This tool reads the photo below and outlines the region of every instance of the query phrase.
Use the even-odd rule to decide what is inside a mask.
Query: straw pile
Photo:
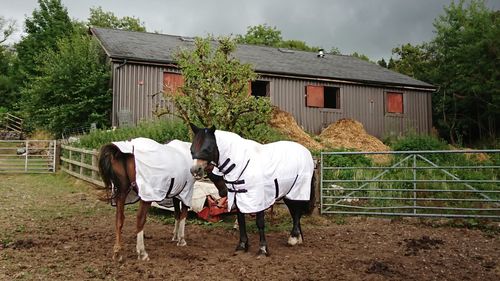
[[[391,149],[380,141],[380,140],[373,136],[368,134],[361,123],[352,119],[340,119],[323,130],[320,135],[321,142],[326,146],[332,148],[344,148],[353,149],[359,151],[371,151],[375,152],[382,151],[388,151]],[[389,161],[390,159],[388,155],[372,155],[371,158],[378,163],[384,163]]]
[[[289,137],[290,139],[299,143],[311,150],[319,150],[323,148],[321,144],[306,133],[304,131],[297,123],[294,118],[290,113],[281,110],[277,107],[273,107],[273,115],[270,121],[270,125],[275,128],[283,134]]]

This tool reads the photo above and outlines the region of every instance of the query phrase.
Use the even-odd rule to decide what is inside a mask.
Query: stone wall
[[[23,135],[21,132],[9,131],[5,131],[1,130],[0,133],[0,140],[19,140],[23,139]]]

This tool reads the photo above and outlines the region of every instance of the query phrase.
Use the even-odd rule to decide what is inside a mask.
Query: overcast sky
[[[245,34],[248,26],[263,24],[275,27],[282,32],[283,40],[292,39],[305,41],[309,46],[319,46],[328,51],[333,47],[338,47],[343,54],[350,54],[356,52],[365,54],[375,61],[383,57],[389,59],[392,48],[406,43],[419,44],[433,38],[433,20],[444,12],[443,7],[448,6],[452,0],[252,0],[248,1],[224,0],[61,0],[71,18],[86,21],[91,7],[102,7],[104,11],[113,12],[117,17],[134,16],[144,22],[148,31],[175,35],[190,36]],[[21,38],[24,27],[24,18],[31,17],[33,10],[39,6],[37,0],[0,0],[0,16],[9,19],[16,19],[19,30],[10,41],[17,41]],[[500,9],[500,0],[487,0],[487,6],[496,10]]]

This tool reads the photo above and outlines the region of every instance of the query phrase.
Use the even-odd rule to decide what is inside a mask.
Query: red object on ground
[[[207,205],[209,206],[204,207],[201,211],[197,213],[198,217],[207,221],[212,222],[217,222],[221,220],[221,216],[220,215],[228,212],[227,209],[227,200],[221,200],[226,198],[221,198],[220,201],[223,201],[224,205],[218,205],[217,201],[212,198],[211,196],[207,196]]]

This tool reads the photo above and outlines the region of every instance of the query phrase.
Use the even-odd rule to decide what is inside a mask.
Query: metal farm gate
[[[56,166],[56,152],[57,144],[56,140],[0,140],[0,173],[51,173],[55,172]]]
[[[487,218],[500,219],[500,150],[452,150],[448,151],[414,151],[382,152],[322,152],[320,160],[320,197],[322,214],[343,214],[432,217]]]

